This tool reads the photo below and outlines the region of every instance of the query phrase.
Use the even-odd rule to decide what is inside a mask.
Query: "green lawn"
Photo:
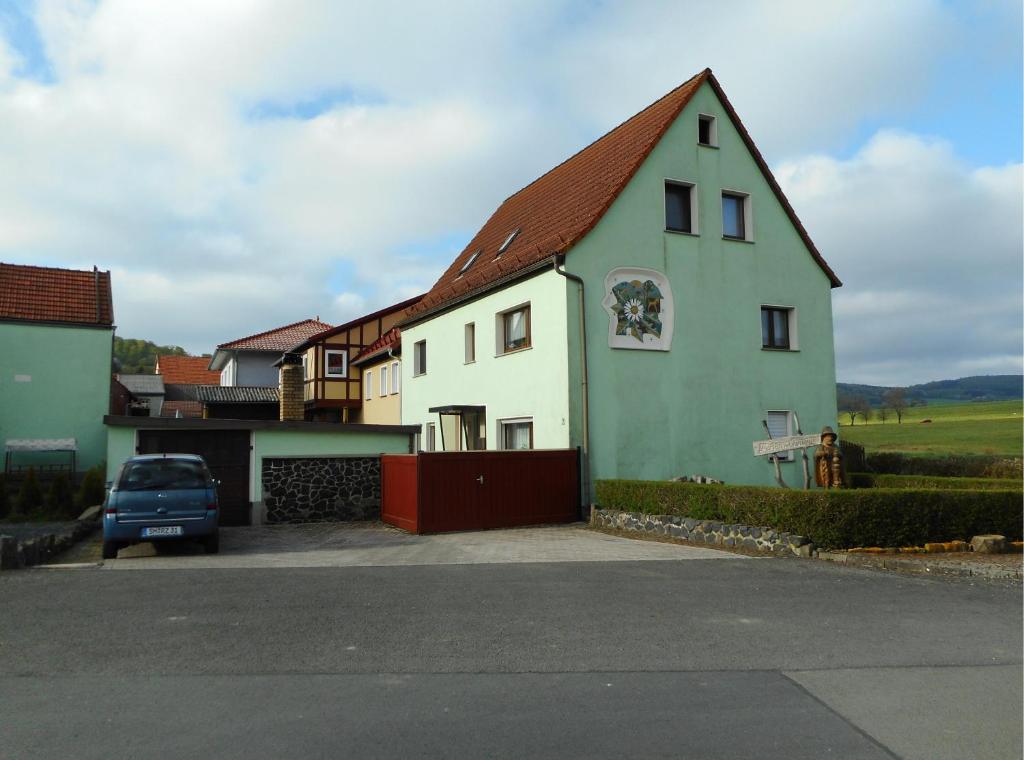
[[[1022,401],[1017,401],[941,405],[909,409],[904,415],[902,424],[897,424],[894,416],[884,424],[876,419],[865,425],[859,420],[855,426],[841,425],[840,436],[865,447],[869,452],[876,451],[941,454],[990,454],[1020,457],[1024,446],[1024,434],[1022,430]],[[925,419],[931,419],[931,423],[921,423]]]

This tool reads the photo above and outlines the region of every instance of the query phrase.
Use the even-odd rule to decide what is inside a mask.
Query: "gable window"
[[[372,400],[372,371],[366,371],[364,374],[364,400]]]
[[[530,306],[527,305],[499,314],[499,322],[502,338],[500,346],[502,354],[529,348],[531,343]]]
[[[380,397],[383,398],[388,395],[388,384],[389,374],[387,365],[382,365],[379,370],[380,378]]]
[[[533,425],[532,418],[510,419],[500,420],[499,424],[501,435],[502,448],[508,450],[533,449]]]
[[[464,329],[464,360],[467,364],[475,361],[475,323],[467,323]]]
[[[463,265],[459,271],[458,275],[460,276],[470,269],[480,255],[482,251],[478,250],[471,255]]]
[[[791,411],[768,411],[766,415],[766,422],[768,427],[768,431],[772,439],[784,438],[793,435],[793,416]],[[786,452],[780,452],[774,455],[781,461],[793,461],[795,457],[793,450]]]
[[[716,117],[704,114],[700,114],[698,118],[698,141],[701,146],[718,147],[717,122]]]
[[[761,315],[762,348],[788,350],[795,348],[795,329],[794,310],[791,308],[771,306],[761,306]]]
[[[347,350],[325,350],[326,376],[328,377],[343,378],[347,377],[348,354]]]
[[[665,180],[665,228],[669,231],[697,234],[697,211],[696,207],[697,195],[693,184],[677,181]]]
[[[426,340],[422,340],[414,344],[414,350],[413,375],[416,376],[426,374],[427,368]]]
[[[436,428],[435,423],[426,423],[426,445],[425,450],[431,452],[436,451]]]
[[[400,378],[400,364],[397,360],[391,363],[391,394],[399,394]]]
[[[751,225],[750,220],[750,196],[738,193],[723,191],[722,198],[723,234],[725,238],[741,240],[750,240]]]

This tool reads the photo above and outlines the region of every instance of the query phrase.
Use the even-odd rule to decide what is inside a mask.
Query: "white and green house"
[[[831,290],[841,284],[812,242],[710,70],[705,70],[504,201],[403,323],[402,423],[421,426],[421,447],[427,450],[581,447],[590,486],[598,478],[662,479],[699,474],[733,483],[774,484],[774,465],[753,455],[752,441],[788,434],[837,424]],[[793,456],[781,469],[791,486],[802,483],[800,465]]]
[[[114,323],[109,272],[72,270],[0,263],[0,394],[0,446],[4,449],[5,467],[19,473],[23,467],[70,467],[74,452],[74,467],[80,472],[102,463],[106,458],[106,430],[102,421],[110,406]]]

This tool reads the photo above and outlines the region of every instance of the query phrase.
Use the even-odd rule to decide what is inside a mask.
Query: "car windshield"
[[[162,490],[206,488],[210,483],[210,479],[203,465],[195,461],[183,460],[165,459],[126,464],[119,483],[120,490]]]

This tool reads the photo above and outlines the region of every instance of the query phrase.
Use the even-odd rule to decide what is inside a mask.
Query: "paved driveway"
[[[116,560],[105,562],[104,568],[114,570],[145,569],[317,567],[394,566],[506,563],[714,559],[729,560],[748,560],[744,556],[709,549],[621,538],[588,530],[579,525],[542,527],[416,536],[382,525],[338,524],[310,524],[221,529],[221,553],[207,556],[199,546],[185,545],[166,549],[159,555],[151,544],[141,544],[122,550]]]

